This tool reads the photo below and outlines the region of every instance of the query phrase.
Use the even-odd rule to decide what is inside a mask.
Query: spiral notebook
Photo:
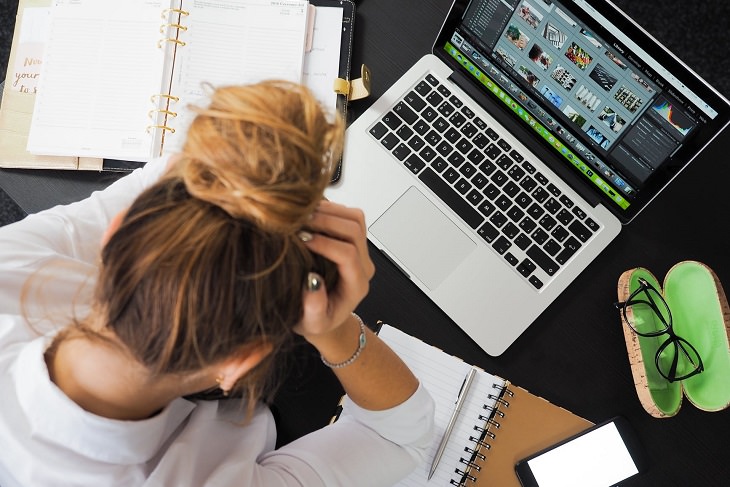
[[[430,466],[452,412],[464,379],[473,366],[456,357],[403,332],[392,326],[383,323],[378,334],[406,363],[434,398],[436,405],[435,417],[436,433],[427,461],[396,486],[403,487],[434,485],[519,487],[520,483],[514,472],[515,462],[589,427],[592,423],[502,378],[478,368],[437,469],[429,482],[428,477]]]

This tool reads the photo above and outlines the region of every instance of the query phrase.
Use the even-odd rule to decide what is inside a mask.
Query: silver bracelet
[[[352,315],[356,318],[359,323],[360,328],[360,332],[358,340],[358,347],[351,357],[344,361],[339,363],[332,363],[328,361],[321,355],[320,356],[321,360],[327,367],[335,369],[345,367],[350,365],[357,359],[364,349],[366,345],[366,327],[363,321],[357,314],[353,312]]]

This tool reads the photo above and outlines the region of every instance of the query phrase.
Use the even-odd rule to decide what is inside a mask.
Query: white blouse
[[[386,411],[367,411],[346,399],[339,421],[274,450],[276,435],[274,419],[269,409],[261,405],[250,422],[241,426],[244,413],[237,401],[191,401],[179,398],[154,417],[140,421],[111,420],[88,413],[71,400],[50,380],[43,355],[54,333],[74,316],[83,316],[100,248],[100,240],[111,218],[129,205],[139,192],[158,179],[167,162],[160,158],[80,202],[47,210],[0,229],[0,392],[0,486],[204,486],[386,486],[395,483],[424,462],[433,434],[433,401],[422,385],[405,403]]]

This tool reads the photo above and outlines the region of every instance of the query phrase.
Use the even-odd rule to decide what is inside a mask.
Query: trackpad
[[[466,257],[477,246],[468,236],[454,224],[415,187],[411,187],[369,228],[370,232],[385,245],[386,249],[407,267],[407,271],[411,272],[430,289],[435,289]]]

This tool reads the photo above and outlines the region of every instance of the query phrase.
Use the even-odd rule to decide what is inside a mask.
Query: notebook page
[[[133,0],[55,0],[51,13],[51,22],[47,40],[27,148],[35,154],[118,158],[132,160],[146,160],[151,152],[152,136],[146,131],[151,122],[148,113],[151,108],[150,96],[161,91],[165,50],[156,46],[160,39],[161,13],[171,1]]]
[[[182,20],[187,30],[180,33],[181,39],[187,43],[177,51],[171,93],[180,98],[174,109],[179,115],[168,124],[177,130],[166,142],[164,152],[175,152],[182,146],[186,129],[192,120],[193,114],[185,108],[188,104],[205,105],[206,88],[205,83],[215,86],[252,83],[266,79],[281,79],[301,83],[306,42],[309,3],[305,0],[193,0],[184,2],[184,8],[191,14]]]
[[[504,380],[479,369],[473,381],[438,467],[430,481],[428,477],[432,461],[452,413],[461,387],[466,376],[472,367],[458,358],[388,325],[383,325],[378,335],[400,356],[430,393],[436,404],[435,418],[436,434],[425,463],[421,465],[405,479],[396,485],[400,487],[414,487],[426,485],[450,485],[450,479],[460,480],[461,476],[455,473],[455,469],[466,470],[467,466],[459,460],[468,459],[472,456],[463,449],[467,446],[473,448],[475,443],[468,438],[480,436],[480,431],[474,430],[475,426],[482,427],[486,421],[478,416],[488,416],[489,412],[484,406],[494,407],[495,400],[488,396],[498,394],[500,390],[493,385],[504,386]]]

